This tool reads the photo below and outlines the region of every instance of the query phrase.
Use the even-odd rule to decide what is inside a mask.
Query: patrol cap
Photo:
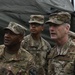
[[[14,33],[16,34],[20,34],[25,35],[25,31],[28,30],[26,28],[19,24],[14,22],[10,22],[9,25],[3,30],[10,30]]]
[[[30,18],[29,23],[37,23],[41,25],[42,24],[44,24],[44,16],[42,15],[31,15]]]
[[[70,13],[66,12],[57,12],[59,13],[55,13],[51,14],[48,21],[46,21],[46,24],[51,23],[53,23],[59,25],[65,23],[70,23],[71,17]]]

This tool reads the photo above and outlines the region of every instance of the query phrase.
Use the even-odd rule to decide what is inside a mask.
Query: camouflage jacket
[[[32,55],[24,49],[22,48],[20,48],[17,54],[11,55],[10,53],[11,57],[7,58],[7,56],[5,54],[5,46],[4,45],[0,45],[0,75],[29,75],[29,71],[33,66],[34,68],[34,63]]]
[[[47,58],[48,60],[48,75],[75,75],[75,43],[72,41],[70,40],[65,44],[64,45],[60,51],[59,52],[57,48],[59,47],[57,46],[56,46],[52,49]]]
[[[23,41],[22,42],[22,47],[24,48],[31,53],[34,57],[36,65],[38,68],[41,67],[43,67],[45,63],[46,55],[48,51],[49,51],[51,47],[49,43],[44,39],[41,37],[40,42],[38,45],[36,45],[38,41],[34,43],[34,39],[32,37],[30,33],[29,35],[25,36]],[[46,68],[45,66],[44,68]]]

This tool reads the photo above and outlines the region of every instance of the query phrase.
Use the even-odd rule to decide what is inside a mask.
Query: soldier
[[[46,55],[47,51],[49,51],[51,46],[50,45],[45,39],[41,37],[41,33],[44,29],[44,16],[42,15],[32,15],[31,14],[29,23],[30,25],[30,31],[31,33],[29,35],[25,36],[23,41],[22,42],[22,47],[24,48],[31,53],[34,57],[37,68],[40,72],[39,73],[40,75],[44,75],[44,71],[46,68],[45,63]]]
[[[60,12],[51,14],[49,19],[50,20],[46,21],[46,25],[47,23],[49,25],[49,29],[51,38],[52,39],[56,42],[56,44],[54,48],[53,47],[49,54],[47,58],[48,60],[48,75],[75,75],[75,43],[70,39],[68,35],[69,33],[70,27],[70,23],[71,15],[67,12],[62,11]]]
[[[9,27],[7,27],[3,30],[5,31],[4,38],[4,45],[0,45],[0,75],[30,75],[32,71],[33,75],[35,75],[35,73],[31,70],[35,70],[34,67],[35,69],[34,65],[33,56],[27,51],[20,46],[20,45],[25,33],[25,28],[22,26],[14,22],[10,22],[8,26]]]

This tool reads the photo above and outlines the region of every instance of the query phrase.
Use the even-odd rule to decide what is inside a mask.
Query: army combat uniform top
[[[36,65],[38,69],[39,67],[43,68],[44,67],[45,68],[44,65],[45,64],[46,55],[47,51],[49,51],[51,47],[50,44],[47,41],[41,37],[41,39],[38,41],[33,40],[33,38],[32,38],[31,34],[30,34],[24,37],[24,40],[22,41],[22,47],[25,48],[27,51],[30,52],[34,57]],[[41,70],[42,70],[42,69]],[[42,71],[41,72],[42,72]]]
[[[5,51],[5,46],[4,45],[0,45],[0,75],[29,75],[29,70],[33,67],[34,63],[32,55],[24,49],[22,48],[19,49],[18,53],[14,54],[10,54]]]
[[[65,44],[64,45],[60,50],[58,46],[56,46],[51,50],[50,55],[49,53],[47,60],[48,58],[48,75],[75,75],[75,43],[69,39],[67,43]]]

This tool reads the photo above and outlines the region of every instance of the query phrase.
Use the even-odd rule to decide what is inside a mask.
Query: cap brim
[[[59,25],[64,23],[60,21],[54,21],[48,20],[48,22],[47,20],[45,24],[50,24],[50,23],[54,24],[58,24]]]
[[[4,28],[4,30],[9,30],[16,34],[20,34],[19,33],[14,31],[14,30],[8,27]]]

